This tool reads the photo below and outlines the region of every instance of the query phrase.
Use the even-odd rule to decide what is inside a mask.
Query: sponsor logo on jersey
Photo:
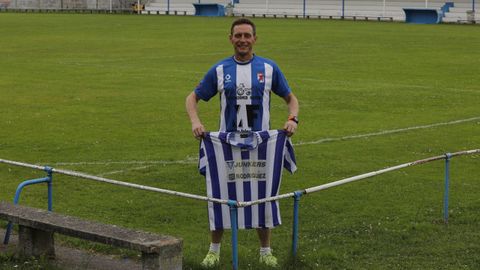
[[[252,93],[252,89],[250,88],[245,87],[245,85],[244,83],[240,83],[236,89],[237,99],[249,99]]]
[[[227,169],[228,177],[228,181],[242,180],[246,180],[250,181],[255,180],[265,180],[266,176],[266,160],[243,160],[241,161],[225,161]]]
[[[230,74],[226,74],[224,80],[225,78],[225,83],[231,83],[231,75]]]

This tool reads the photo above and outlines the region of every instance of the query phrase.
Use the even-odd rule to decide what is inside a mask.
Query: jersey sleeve
[[[197,86],[194,91],[197,96],[201,99],[205,101],[207,101],[217,94],[218,90],[217,89],[217,79],[216,68],[212,67],[206,74],[199,84]]]
[[[276,94],[281,97],[284,97],[291,93],[291,90],[286,79],[284,75],[277,65],[273,64],[272,86],[272,91]]]
[[[297,169],[295,156],[293,146],[291,141],[290,138],[287,138],[285,146],[284,161],[284,168],[288,170],[289,172],[293,174]]]

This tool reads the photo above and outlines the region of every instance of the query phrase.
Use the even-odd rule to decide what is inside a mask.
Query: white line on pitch
[[[390,86],[399,87],[412,88],[435,89],[439,89],[440,88],[438,86],[425,85],[405,84],[398,83],[380,82],[368,82],[371,84],[379,86]],[[299,82],[304,81],[332,82],[335,83],[347,84],[351,85],[352,84],[356,84],[360,85],[364,83],[362,81],[356,82],[340,80],[321,79],[313,78],[302,78],[298,80]],[[443,90],[459,92],[463,92],[480,93],[480,89],[463,89],[457,88],[445,87],[441,86],[440,89]]]
[[[409,127],[405,128],[381,131],[377,132],[362,134],[352,135],[340,137],[329,138],[325,138],[313,141],[305,142],[300,142],[293,144],[296,146],[310,145],[315,144],[319,144],[329,142],[371,137],[404,132],[414,130],[421,129],[425,129],[442,126],[451,125],[480,120],[480,116],[476,117],[462,119],[446,122],[437,123],[426,125]],[[141,161],[107,161],[103,162],[99,161],[95,162],[59,162],[53,164],[55,165],[105,165],[126,164],[137,165],[148,164],[153,165],[190,164],[194,164],[198,162],[198,158],[188,156],[186,159],[180,160],[167,161],[163,160]],[[106,174],[109,174],[119,173],[123,171],[116,172],[112,172]]]
[[[425,129],[442,126],[451,125],[480,120],[480,117],[474,117],[472,118],[462,119],[448,122],[444,122],[426,125],[409,127],[400,129],[388,130],[381,131],[372,133],[344,136],[345,137],[326,138],[318,140],[307,142],[300,142],[293,145],[297,146],[305,145],[318,144],[328,142],[345,140],[361,138],[391,134],[404,132],[412,130]]]
[[[123,170],[119,170],[108,172],[103,173],[98,175],[98,176],[103,177],[109,175],[117,174],[122,173],[129,171],[138,170],[142,170],[154,166],[152,165],[147,165],[145,166],[137,167],[125,169]]]

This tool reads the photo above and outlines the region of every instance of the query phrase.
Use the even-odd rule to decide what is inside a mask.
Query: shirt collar
[[[255,59],[255,54],[253,54],[252,58],[249,60],[244,62],[240,61],[235,58],[235,54],[233,57],[232,55],[232,58],[236,63],[240,65],[244,65],[248,64],[253,61],[254,57]]]

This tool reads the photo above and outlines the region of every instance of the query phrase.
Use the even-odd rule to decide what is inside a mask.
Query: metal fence
[[[93,10],[116,11],[132,11],[134,5],[139,2],[135,0],[0,0],[0,8],[11,10],[53,10],[57,11],[62,10],[70,11],[81,10]],[[144,4],[145,0],[140,1],[140,3]]]
[[[36,165],[15,161],[0,159],[0,163],[45,171],[48,177],[24,181],[18,186],[13,203],[17,203],[21,192],[24,187],[33,184],[44,183],[48,183],[48,209],[52,211],[52,177],[54,173],[66,175],[101,182],[132,188],[192,199],[212,202],[229,205],[231,214],[232,234],[232,259],[233,269],[238,269],[238,251],[237,247],[238,243],[237,230],[237,208],[249,206],[287,198],[294,198],[294,211],[292,241],[292,251],[294,258],[297,252],[299,200],[302,195],[306,195],[349,183],[373,177],[379,175],[409,167],[423,164],[439,160],[445,160],[445,180],[444,184],[445,188],[443,205],[444,207],[444,222],[448,222],[449,175],[450,173],[450,161],[453,157],[476,154],[480,154],[480,149],[474,149],[441,155],[414,161],[359,175],[320,185],[301,190],[259,200],[246,202],[240,202],[232,200],[222,200],[193,194],[141,185],[90,175],[84,173]],[[5,236],[4,243],[8,243],[11,227],[11,222],[7,228],[7,232]]]

